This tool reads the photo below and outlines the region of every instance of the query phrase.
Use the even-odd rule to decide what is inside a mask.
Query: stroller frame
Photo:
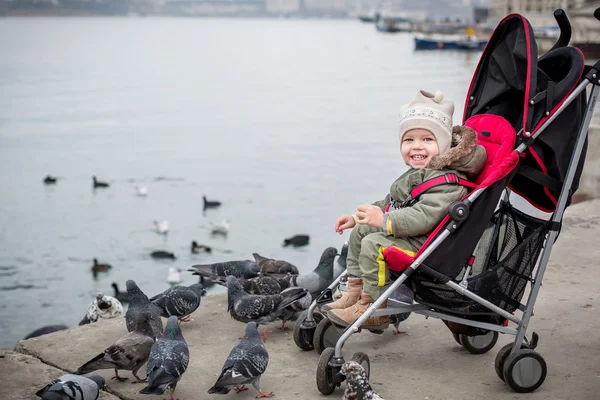
[[[499,307],[468,289],[466,283],[470,270],[468,264],[461,282],[450,280],[444,283],[454,291],[476,302],[496,314],[516,324],[516,328],[459,317],[456,313],[439,312],[445,307],[423,303],[408,304],[389,298],[395,290],[411,276],[418,268],[429,269],[424,263],[428,256],[452,234],[467,216],[450,211],[450,219],[436,237],[418,256],[412,263],[368,309],[365,313],[345,329],[335,344],[335,348],[328,347],[321,354],[317,374],[317,387],[322,394],[331,394],[345,379],[340,370],[345,361],[342,352],[342,347],[351,335],[361,330],[361,326],[369,317],[390,315],[407,312],[411,312],[489,331],[514,335],[515,341],[501,349],[496,360],[496,368],[500,378],[504,380],[517,392],[530,392],[542,385],[546,375],[546,364],[542,357],[535,352],[537,364],[535,374],[537,380],[523,384],[527,380],[526,376],[513,376],[519,373],[518,368],[511,369],[507,376],[504,362],[518,364],[518,355],[522,348],[532,350],[537,346],[538,336],[534,331],[531,340],[527,339],[526,332],[531,318],[534,314],[534,307],[553,246],[558,236],[564,212],[568,203],[573,182],[580,159],[584,150],[589,127],[600,89],[600,61],[598,61],[582,79],[581,83],[571,92],[560,106],[539,128],[532,136],[528,131],[525,136],[531,138],[522,142],[514,151],[521,155],[533,142],[588,86],[592,85],[583,120],[580,126],[574,151],[570,160],[565,180],[554,212],[548,222],[550,227],[543,243],[542,251],[538,258],[532,274],[532,284],[526,303],[519,302],[518,310],[523,312],[520,318]],[[312,303],[307,312],[297,323],[298,329],[310,332],[316,326],[315,313],[318,304],[323,304],[323,299],[330,300],[332,291],[336,289],[347,272],[345,271]],[[489,187],[483,187],[475,190],[462,201],[468,214],[470,205]],[[364,367],[369,376],[370,370],[370,363],[365,353],[356,353],[352,358]],[[497,339],[497,333],[494,338],[481,353],[491,350]],[[387,299],[388,308],[379,308]],[[504,371],[504,377],[500,376],[499,368]],[[560,21],[556,11],[555,15],[560,26]]]

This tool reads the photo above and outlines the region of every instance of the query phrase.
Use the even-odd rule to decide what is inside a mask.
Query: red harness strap
[[[410,194],[410,199],[417,199],[421,194],[434,187],[444,184],[456,184],[470,188],[474,188],[478,186],[471,182],[461,178],[454,173],[448,173],[441,176],[427,180],[413,189]]]

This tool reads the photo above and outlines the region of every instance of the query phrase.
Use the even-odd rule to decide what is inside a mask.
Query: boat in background
[[[404,32],[411,32],[411,25],[410,20],[404,17],[389,15],[390,14],[382,15],[376,14],[375,21],[375,25],[377,30],[381,32],[389,33]]]
[[[415,50],[442,49],[475,50],[482,50],[486,45],[489,39],[485,38],[481,38],[475,35],[475,31],[472,27],[468,27],[465,34],[422,33],[414,33]]]

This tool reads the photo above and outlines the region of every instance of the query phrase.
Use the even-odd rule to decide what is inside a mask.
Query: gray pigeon
[[[162,317],[168,318],[173,315],[181,318],[181,321],[189,321],[189,315],[199,307],[204,288],[202,284],[198,283],[188,286],[174,286],[155,296],[150,299],[151,302],[160,308]]]
[[[348,251],[348,242],[345,242],[341,249],[340,256],[336,261],[334,265],[333,279],[335,279],[343,273],[346,269],[346,263]]]
[[[171,400],[174,400],[173,395],[177,384],[186,370],[189,362],[189,350],[186,342],[183,336],[176,316],[172,316],[168,318],[164,333],[162,337],[158,338],[152,347],[147,367],[147,376],[148,382],[147,386],[140,390],[140,394],[152,394],[161,395],[170,388]]]
[[[230,276],[227,278],[228,298],[228,310],[233,318],[238,321],[245,323],[256,320],[257,324],[266,325],[280,317],[284,309],[302,297],[306,296],[306,289],[297,287],[287,289],[280,294],[270,295],[252,295],[245,292],[236,277]],[[266,327],[263,333],[266,341]]]
[[[253,253],[253,255],[260,268],[261,274],[298,274],[299,272],[297,267],[287,261],[281,260],[272,259],[261,256],[257,253]]]
[[[307,274],[295,275],[290,275],[288,279],[291,287],[295,286],[302,287],[308,290],[313,298],[318,297],[322,291],[330,285],[333,281],[333,271],[335,258],[338,254],[337,249],[333,247],[330,247],[325,249],[315,270]]]
[[[346,386],[345,391],[342,397],[342,400],[385,400],[380,396],[374,392],[369,383],[367,375],[362,366],[353,360],[348,362],[344,363],[341,369],[341,373],[346,376]]]
[[[287,321],[296,321],[301,313],[309,308],[312,302],[312,297],[308,291],[306,291],[305,295],[292,303],[283,309],[279,317],[282,322],[280,329],[283,330],[287,330],[285,325]],[[285,289],[290,290],[295,288]],[[284,294],[285,290],[281,293]]]
[[[35,393],[43,400],[96,400],[99,395],[100,389],[104,387],[105,381],[103,377],[96,375],[86,377],[70,374],[64,374]]]
[[[202,277],[210,279],[214,281],[221,280],[225,280],[227,276],[233,275],[237,278],[242,278],[247,279],[259,276],[260,268],[255,261],[245,260],[240,261],[233,261],[203,265],[194,265],[187,270],[193,272],[193,275],[199,275]]]
[[[153,304],[132,279],[126,282],[127,292],[130,300],[128,309],[125,316],[126,320],[126,325],[129,332],[142,329],[138,328],[138,323],[145,323],[146,316],[144,312],[149,311],[150,315],[150,320],[149,322],[152,329],[153,337],[157,338],[162,334],[163,330],[162,320],[160,316],[161,312],[160,308]]]
[[[152,317],[149,310],[145,310],[140,314],[140,318],[137,324],[138,329],[128,333],[121,337],[116,342],[99,354],[81,366],[75,373],[79,375],[89,373],[101,369],[115,369],[115,376],[111,379],[116,379],[120,381],[124,381],[128,378],[119,377],[118,370],[130,370],[136,379],[135,383],[145,381],[138,377],[137,372],[147,361],[152,347],[155,341],[150,323]]]
[[[267,350],[261,340],[257,330],[257,324],[253,321],[247,323],[245,334],[242,340],[232,349],[223,366],[219,377],[214,385],[208,391],[209,394],[226,394],[233,389],[238,393],[247,389],[244,385],[250,382],[261,395],[256,397],[273,397],[273,393],[264,393],[260,388],[260,378],[267,368],[269,357]]]
[[[401,284],[390,296],[389,298],[395,300],[400,301],[404,303],[412,304],[414,299],[414,293],[410,287],[405,284]],[[389,319],[395,328],[393,332],[394,334],[398,334],[405,333],[399,329],[399,324],[405,320],[410,316],[411,312],[404,312],[406,313],[401,313],[390,315]]]
[[[260,295],[267,295],[278,294],[288,287],[289,282],[286,277],[279,277],[279,278],[266,275],[264,276],[260,276],[249,279],[239,279],[239,281],[246,293]],[[219,281],[215,281],[218,285],[227,286],[225,282]]]

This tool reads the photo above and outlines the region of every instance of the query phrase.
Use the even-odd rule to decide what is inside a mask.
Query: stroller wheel
[[[369,380],[370,376],[370,361],[366,353],[360,352],[358,352],[353,355],[352,360],[353,361],[357,362],[358,364],[362,366],[362,367],[366,373]]]
[[[323,318],[318,324],[315,330],[313,338],[313,345],[318,354],[322,354],[325,349],[329,347],[334,347],[341,335],[335,326],[327,317],[323,317]]]
[[[501,380],[504,381],[503,369],[505,361],[512,349],[514,343],[509,343],[501,348],[498,352],[495,360],[494,365],[496,373]],[[525,349],[528,347],[522,343],[521,349]]]
[[[489,331],[486,335],[469,336],[462,334],[459,335],[460,344],[469,352],[473,354],[483,354],[487,352],[492,349],[495,345],[498,339],[499,334],[495,331]]]
[[[294,325],[293,338],[296,345],[301,349],[305,351],[314,350],[313,339],[316,328],[316,326],[308,327],[305,326],[305,322],[307,317],[307,311],[304,311],[298,318]],[[320,312],[314,311],[313,314],[314,323],[318,324],[324,317]]]
[[[318,390],[325,395],[329,395],[333,393],[336,387],[340,384],[341,380],[336,378],[341,378],[339,376],[341,367],[333,367],[328,364],[334,356],[335,352],[334,348],[329,347],[322,352],[320,356],[317,368],[316,381]]]
[[[508,356],[505,361],[503,369],[504,381],[515,391],[521,393],[527,393],[532,392],[542,385],[547,375],[547,366],[543,357],[535,351],[530,349],[521,349],[514,354]]]

